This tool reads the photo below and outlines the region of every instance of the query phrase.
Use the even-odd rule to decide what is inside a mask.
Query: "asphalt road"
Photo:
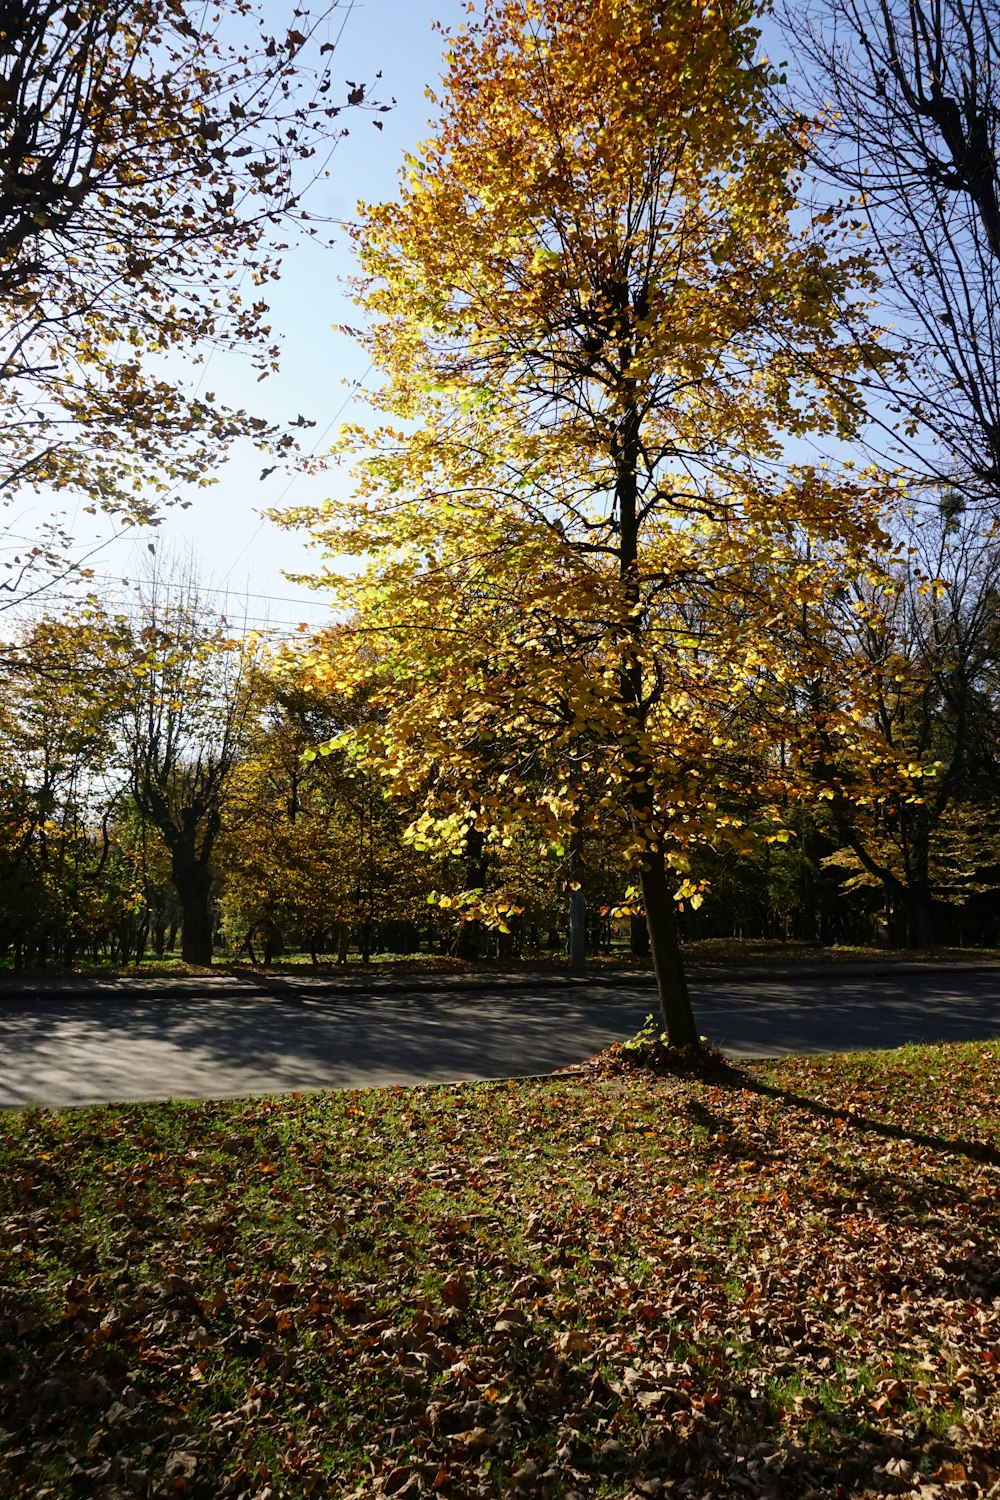
[[[634,1033],[656,1004],[652,982],[629,973],[612,979],[574,981],[557,977],[526,984],[522,979],[375,981],[363,988],[310,978],[221,976],[202,981],[153,980],[98,984],[79,994],[64,987],[0,996],[0,1106],[58,1106],[142,1099],[223,1097],[329,1088],[348,1088],[538,1074],[584,1059],[603,1046]],[[1000,966],[971,968],[724,972],[703,971],[692,976],[692,994],[700,1030],[734,1058],[898,1046],[904,1042],[987,1038],[1000,1035]]]

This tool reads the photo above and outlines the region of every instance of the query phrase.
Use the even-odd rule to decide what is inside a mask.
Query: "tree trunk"
[[[583,890],[570,891],[569,906],[569,963],[570,973],[574,975],[583,975],[586,971],[586,900]]]
[[[463,856],[465,862],[464,879],[467,890],[484,890],[489,860],[484,833],[471,825],[465,832]],[[456,943],[456,955],[463,960],[474,962],[480,958],[484,933],[483,924],[477,919],[462,922],[459,927]]]
[[[569,866],[569,968],[572,975],[583,975],[586,970],[586,898],[582,888],[583,870],[582,846],[584,840],[578,826],[571,836]]]
[[[633,825],[647,844],[652,837],[658,841],[656,850],[647,849],[641,872],[641,885],[662,1017],[669,1044],[682,1047],[699,1043],[680,952],[672,892],[667,880],[654,797],[652,766],[640,748],[646,725],[647,704],[645,699],[642,664],[642,593],[639,565],[639,517],[637,476],[640,453],[640,413],[630,374],[626,382],[628,393],[622,407],[617,444],[615,493],[618,506],[620,576],[624,596],[630,605],[630,639],[624,641],[619,678],[622,703],[636,735],[630,801]],[[615,287],[623,313],[630,313],[630,291],[625,281]],[[627,371],[633,357],[630,347],[622,346],[622,369]]]
[[[648,958],[650,953],[649,928],[644,914],[632,913],[630,917],[630,951],[633,956],[643,958]]]
[[[932,946],[934,938],[933,900],[929,888],[918,886],[908,888],[906,895],[906,946],[915,949],[923,949]]]
[[[174,864],[172,876],[181,906],[181,956],[184,963],[200,966],[210,966],[212,962],[212,925],[210,903],[211,876],[202,864],[184,865]]]
[[[666,875],[662,850],[648,853],[641,872],[642,891],[663,1024],[670,1045],[680,1047],[698,1044],[699,1038],[690,1001],[678,936],[673,898]]]
[[[475,962],[479,959],[482,933],[482,923],[476,920],[462,922],[459,927],[456,940],[456,956],[465,961]]]

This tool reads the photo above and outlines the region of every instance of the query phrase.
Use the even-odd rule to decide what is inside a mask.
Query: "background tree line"
[[[347,739],[379,717],[363,683],[350,694],[329,687],[316,672],[342,627],[273,646],[214,615],[193,583],[154,579],[127,609],[43,618],[3,647],[0,708],[5,761],[0,776],[0,951],[8,965],[128,963],[173,952],[198,965],[221,953],[265,962],[298,951],[316,960],[419,950],[484,958],[566,950],[575,887],[585,903],[577,919],[589,951],[647,951],[640,898],[621,858],[629,823],[620,808],[603,808],[573,842],[523,826],[505,831],[457,818],[447,839],[429,837],[426,804],[353,756]],[[684,937],[788,938],[824,944],[994,944],[1000,941],[1000,581],[996,551],[952,490],[933,513],[911,522],[909,553],[874,584],[863,574],[843,582],[835,634],[820,641],[803,609],[795,682],[758,682],[756,726],[740,722],[740,749],[719,749],[713,791],[734,831],[727,843],[697,842],[672,880]],[[850,739],[831,727],[837,689],[862,683],[865,708]],[[513,739],[490,749],[498,767],[525,750]],[[600,788],[581,770],[576,792],[597,802]],[[551,770],[541,761],[526,770],[542,790]]]

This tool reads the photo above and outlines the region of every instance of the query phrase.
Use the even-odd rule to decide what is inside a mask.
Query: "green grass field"
[[[577,1073],[547,1081],[4,1115],[0,1120],[0,1496],[120,1497],[491,1496],[737,1496],[988,1495],[1000,1480],[1000,1141],[1000,1043],[784,1062],[700,1077],[656,1076],[617,1053]]]

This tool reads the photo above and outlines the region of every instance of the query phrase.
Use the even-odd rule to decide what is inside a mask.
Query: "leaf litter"
[[[993,1046],[952,1046],[732,1068],[611,1049],[580,1070],[551,1080],[6,1115],[1,1122],[0,1365],[0,1497],[195,1497],[254,1500],[316,1496],[474,1497],[841,1496],[977,1497],[1000,1493],[1000,1265],[997,1230],[1000,1062]]]

